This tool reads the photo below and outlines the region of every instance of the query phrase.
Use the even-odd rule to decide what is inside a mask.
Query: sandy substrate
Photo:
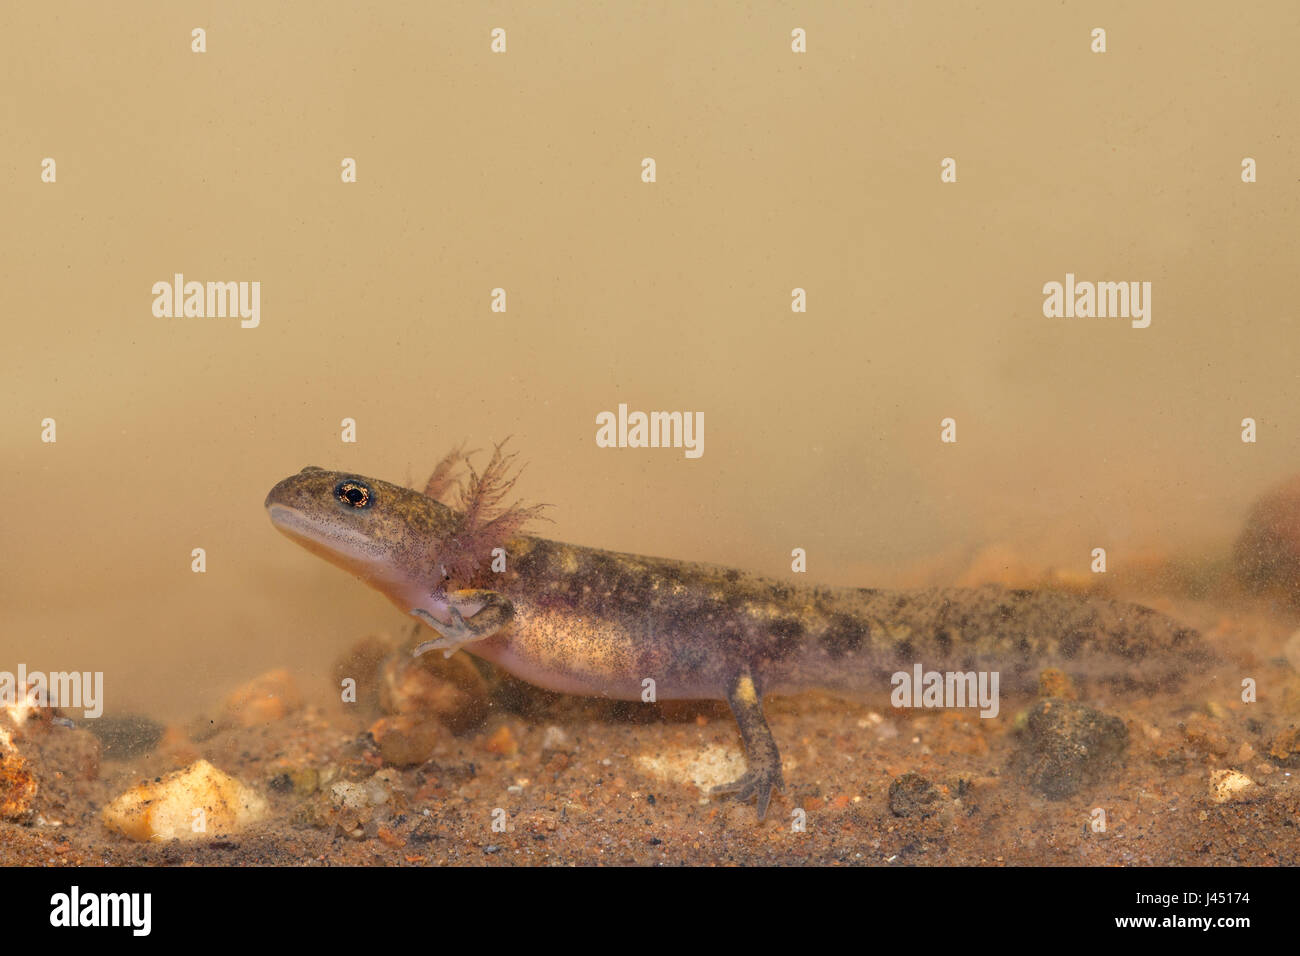
[[[1052,698],[1004,698],[998,718],[982,719],[972,711],[895,711],[886,698],[852,703],[814,694],[768,701],[768,718],[784,756],[787,787],[760,823],[753,806],[706,796],[706,788],[737,776],[745,768],[735,724],[723,704],[630,705],[562,698],[503,683],[460,734],[426,721],[425,761],[402,767],[387,765],[374,736],[382,710],[372,697],[351,705],[302,705],[284,674],[236,702],[246,719],[201,720],[167,733],[149,752],[117,760],[86,732],[33,716],[12,738],[39,790],[21,821],[0,823],[0,864],[519,865],[613,864],[1128,865],[1300,865],[1297,717],[1300,712],[1300,675],[1285,654],[1295,622],[1269,604],[1150,601],[1201,629],[1224,661],[1169,694],[1139,697],[1058,685]],[[191,841],[136,842],[106,828],[101,812],[119,794],[202,758],[265,798],[264,817],[234,833],[208,832]],[[1078,763],[1078,778],[1050,796],[1033,773],[1031,710],[1046,702],[1099,717],[1109,739],[1056,741],[1075,750],[1118,748],[1112,759]],[[1255,679],[1258,701],[1242,702],[1242,679]]]

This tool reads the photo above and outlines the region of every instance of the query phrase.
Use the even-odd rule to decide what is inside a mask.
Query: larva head
[[[444,573],[439,563],[442,543],[452,538],[458,517],[449,508],[416,491],[376,479],[309,466],[273,486],[264,503],[275,527],[310,551],[367,581],[405,611],[418,606],[441,583]]]

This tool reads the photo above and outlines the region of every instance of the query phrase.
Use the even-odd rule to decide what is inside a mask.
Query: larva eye
[[[374,499],[371,490],[364,482],[353,479],[347,479],[339,483],[335,489],[335,497],[343,503],[355,509],[363,509],[369,507]]]

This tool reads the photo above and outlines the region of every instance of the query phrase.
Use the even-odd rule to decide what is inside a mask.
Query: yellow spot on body
[[[740,677],[737,687],[737,695],[740,700],[747,704],[752,704],[757,702],[757,695],[756,690],[751,678],[747,675]]]
[[[566,549],[562,555],[561,567],[564,572],[569,574],[576,573],[579,569],[579,562],[575,553],[571,550]]]

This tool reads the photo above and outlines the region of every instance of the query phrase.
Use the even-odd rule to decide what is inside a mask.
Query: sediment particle
[[[489,709],[488,685],[465,653],[446,658],[439,652],[414,657],[404,654],[395,654],[381,665],[378,703],[386,714],[417,715],[435,719],[456,734],[462,734],[480,726]]]
[[[1276,735],[1271,742],[1268,749],[1268,756],[1275,762],[1281,766],[1290,768],[1300,766],[1300,726],[1292,725]]]
[[[548,725],[544,731],[541,746],[543,752],[553,751],[570,752],[573,746],[563,728],[556,725]]]
[[[223,713],[227,721],[239,726],[252,727],[281,719],[302,708],[302,698],[294,679],[288,670],[282,668],[265,673],[236,688],[224,701]]]
[[[1041,698],[1059,698],[1072,700],[1077,698],[1077,693],[1069,676],[1063,671],[1057,668],[1046,668],[1039,673],[1038,693]]]
[[[11,747],[6,747],[4,742],[0,739],[0,820],[11,822],[22,822],[29,818],[32,812],[32,807],[38,791],[38,784],[25,759]]]
[[[1218,722],[1201,714],[1193,714],[1179,726],[1186,740],[1192,747],[1205,753],[1223,756],[1229,752],[1230,742],[1221,729]]]
[[[1098,782],[1108,773],[1127,747],[1129,733],[1123,721],[1077,702],[1054,698],[1041,700],[1030,710],[1015,763],[1031,788],[1052,799],[1062,799]]]
[[[512,756],[518,753],[519,745],[513,733],[508,725],[502,724],[491,736],[486,743],[486,749],[490,752],[506,756]]]
[[[888,796],[890,809],[894,816],[903,817],[927,817],[936,812],[939,794],[934,784],[920,774],[909,772],[898,777],[891,783]]]
[[[139,785],[123,793],[103,810],[101,818],[108,828],[139,842],[155,842],[207,840],[230,837],[266,815],[267,804],[261,796],[235,778],[221,771],[205,760],[199,760],[187,768]]]
[[[369,727],[369,732],[385,764],[400,767],[414,766],[426,762],[447,732],[435,719],[412,714],[398,714],[381,718]]]
[[[1217,803],[1225,803],[1246,798],[1257,785],[1246,775],[1231,769],[1212,770],[1209,779],[1209,790],[1211,798]]]

